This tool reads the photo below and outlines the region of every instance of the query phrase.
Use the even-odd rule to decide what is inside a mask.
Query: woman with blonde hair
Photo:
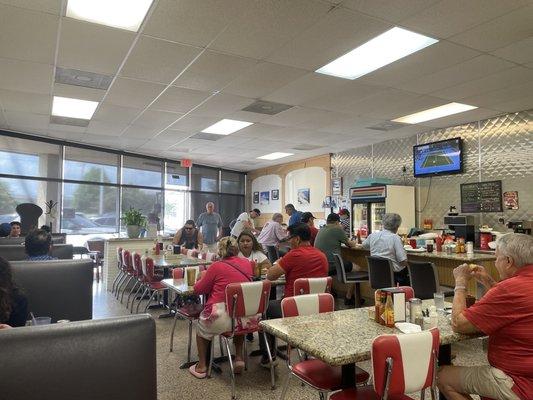
[[[239,252],[237,241],[231,237],[224,237],[218,243],[218,252],[219,260],[213,263],[203,274],[194,286],[194,293],[200,295],[209,295],[208,299],[198,321],[197,333],[198,363],[189,368],[190,374],[200,379],[205,378],[207,371],[207,355],[214,336],[222,333],[231,330],[231,318],[228,314],[225,302],[225,290],[227,285],[231,283],[248,282],[252,280],[253,271],[249,260],[237,256]],[[240,373],[244,370],[243,345],[243,336],[235,336],[234,343],[236,352],[234,367],[234,373]]]

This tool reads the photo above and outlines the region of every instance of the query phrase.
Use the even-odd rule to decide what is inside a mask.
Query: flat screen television
[[[458,137],[450,139],[413,146],[414,177],[424,177],[438,175],[461,173],[463,172],[463,146],[462,139]]]

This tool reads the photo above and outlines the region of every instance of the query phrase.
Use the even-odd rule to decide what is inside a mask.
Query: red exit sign
[[[186,167],[190,168],[192,165],[192,160],[188,159],[182,159],[181,161],[181,165],[182,167]]]

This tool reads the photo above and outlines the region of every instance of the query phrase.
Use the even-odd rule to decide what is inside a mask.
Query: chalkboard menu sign
[[[501,179],[496,181],[492,181],[471,183],[461,184],[461,212],[464,213],[492,212],[502,212],[502,183]]]

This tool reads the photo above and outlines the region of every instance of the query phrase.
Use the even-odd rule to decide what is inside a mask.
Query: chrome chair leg
[[[425,392],[426,392],[424,388],[423,390],[421,390],[420,396],[420,400],[425,400]]]
[[[115,294],[116,299],[118,300],[120,295],[121,290],[124,290],[130,277],[130,275],[129,274],[125,274],[124,278],[120,284]]]
[[[124,280],[127,275],[123,271],[120,273],[120,277],[116,284],[115,288],[114,289],[114,293],[115,297],[116,297],[120,287],[122,284]]]
[[[243,353],[244,359],[244,364],[245,362],[244,369],[246,372],[248,369],[248,358],[247,345],[247,341],[245,337],[244,336],[243,345],[243,349],[244,355]]]
[[[188,338],[188,342],[187,359],[188,364],[191,360],[191,356],[192,338],[192,333],[193,321],[190,319],[189,318],[188,325],[189,323],[188,330],[189,335]]]
[[[284,400],[285,397],[289,386],[290,379],[292,375],[293,374],[289,371],[287,378],[283,386],[282,391],[280,395],[279,400]]]
[[[140,298],[136,308],[136,313],[140,312],[139,311],[139,308],[143,298],[149,293],[150,288],[146,287],[142,294],[141,298]]]
[[[126,308],[129,309],[130,300],[132,295],[133,295],[134,291],[136,288],[140,283],[138,280],[136,280],[127,298]]]
[[[275,388],[275,378],[273,361],[269,343],[268,344],[268,339],[266,334],[267,333],[263,331],[264,338],[266,346],[270,364],[271,380],[271,389],[274,390]]]
[[[136,299],[138,295],[142,288],[143,290],[144,288],[144,286],[142,282],[139,286],[139,287],[135,293],[132,300],[131,305],[130,313],[133,313],[133,311],[135,300]],[[139,301],[143,298],[141,296],[141,299]]]
[[[124,296],[128,287],[128,286],[133,279],[135,279],[135,278],[132,274],[129,279],[127,281],[122,292],[122,293],[120,300],[121,304],[123,301]]]
[[[173,350],[173,342],[174,334],[178,317],[179,314],[176,312],[174,319],[173,327],[171,331],[170,343],[170,347],[169,351],[172,352]],[[190,331],[189,330],[189,335],[190,335]],[[189,342],[190,340],[190,336],[189,337]],[[192,321],[191,324],[192,326]]]
[[[231,386],[232,394],[232,399],[236,399],[235,392],[235,378],[233,361],[231,356],[231,352],[229,343],[229,339],[223,336],[223,340],[228,354],[228,359],[230,367]]]
[[[113,280],[111,293],[113,293],[115,289],[115,286],[119,279],[120,278],[122,277],[122,272],[123,271],[119,270],[114,280]]]
[[[214,347],[215,349],[214,342],[214,337],[211,341],[210,346],[210,352],[209,363],[206,376],[207,378],[211,378],[212,368],[214,356]]]
[[[149,299],[148,302],[145,307],[144,312],[146,313],[152,301],[152,300],[157,293],[159,291],[155,290],[152,293],[152,294]]]

